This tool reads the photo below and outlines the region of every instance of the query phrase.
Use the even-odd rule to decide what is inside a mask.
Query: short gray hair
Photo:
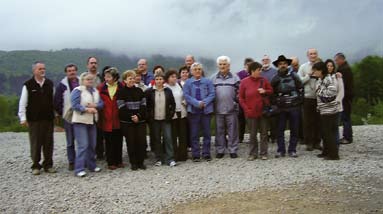
[[[36,68],[38,63],[39,64],[44,64],[44,65],[46,64],[42,61],[35,61],[32,65],[32,70],[33,72]]]
[[[193,68],[199,66],[203,69],[203,65],[201,63],[197,62],[193,63],[190,67],[190,70],[193,70]]]
[[[229,65],[231,61],[229,57],[227,56],[219,56],[216,61],[216,62],[218,65],[220,61],[226,61]]]

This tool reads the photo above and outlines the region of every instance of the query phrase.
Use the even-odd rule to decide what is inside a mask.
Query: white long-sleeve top
[[[24,85],[22,89],[21,96],[20,95],[19,105],[18,116],[20,120],[20,123],[22,123],[26,121],[26,110],[28,103],[28,90],[26,86]],[[37,81],[39,80],[35,79],[36,81],[40,86],[41,88],[44,84],[45,80],[45,78],[41,81]]]

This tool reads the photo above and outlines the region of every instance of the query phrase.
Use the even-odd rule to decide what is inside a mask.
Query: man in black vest
[[[45,63],[38,61],[32,65],[33,77],[29,80],[25,82],[22,91],[19,104],[19,110],[18,114],[20,119],[20,124],[29,128],[29,133],[31,156],[33,164],[32,167],[32,175],[39,175],[42,167],[47,173],[55,173],[56,171],[53,167],[53,162],[52,158],[54,141],[53,140],[54,113],[53,100],[53,82],[50,80],[45,78]],[[44,160],[41,167],[40,165],[41,153],[41,148],[43,151]]]

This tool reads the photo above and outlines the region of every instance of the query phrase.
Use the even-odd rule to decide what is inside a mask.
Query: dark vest
[[[53,96],[53,82],[46,78],[42,87],[36,82],[34,78],[32,78],[24,83],[27,89],[28,93],[28,102],[26,112],[27,121],[37,121],[52,120],[54,119]]]

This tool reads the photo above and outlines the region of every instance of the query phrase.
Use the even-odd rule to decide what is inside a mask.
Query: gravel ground
[[[173,168],[166,166],[154,167],[152,159],[147,160],[148,169],[133,172],[128,168],[111,171],[105,169],[106,164],[102,162],[97,163],[104,169],[99,173],[90,173],[86,178],[77,178],[67,168],[64,133],[55,133],[55,142],[54,161],[59,173],[53,174],[42,173],[38,176],[32,176],[30,168],[28,133],[0,133],[0,168],[1,172],[0,213],[147,213],[170,212],[173,205],[201,199],[213,198],[226,193],[253,191],[266,188],[273,189],[283,188],[290,185],[298,185],[312,181],[325,183],[328,185],[341,186],[352,191],[356,194],[365,192],[372,193],[382,192],[382,185],[358,184],[364,180],[372,180],[382,184],[383,170],[383,126],[359,126],[354,128],[354,143],[350,145],[342,145],[340,151],[341,161],[325,161],[316,157],[319,151],[309,152],[305,151],[303,146],[298,146],[298,158],[290,158],[276,159],[272,157],[266,161],[258,160],[251,162],[246,161],[247,144],[240,145],[239,159],[230,159],[227,155],[221,160],[214,159],[210,162],[193,163],[189,160]],[[276,145],[270,145],[269,149],[271,156],[276,152]],[[124,160],[128,163],[125,151]]]

